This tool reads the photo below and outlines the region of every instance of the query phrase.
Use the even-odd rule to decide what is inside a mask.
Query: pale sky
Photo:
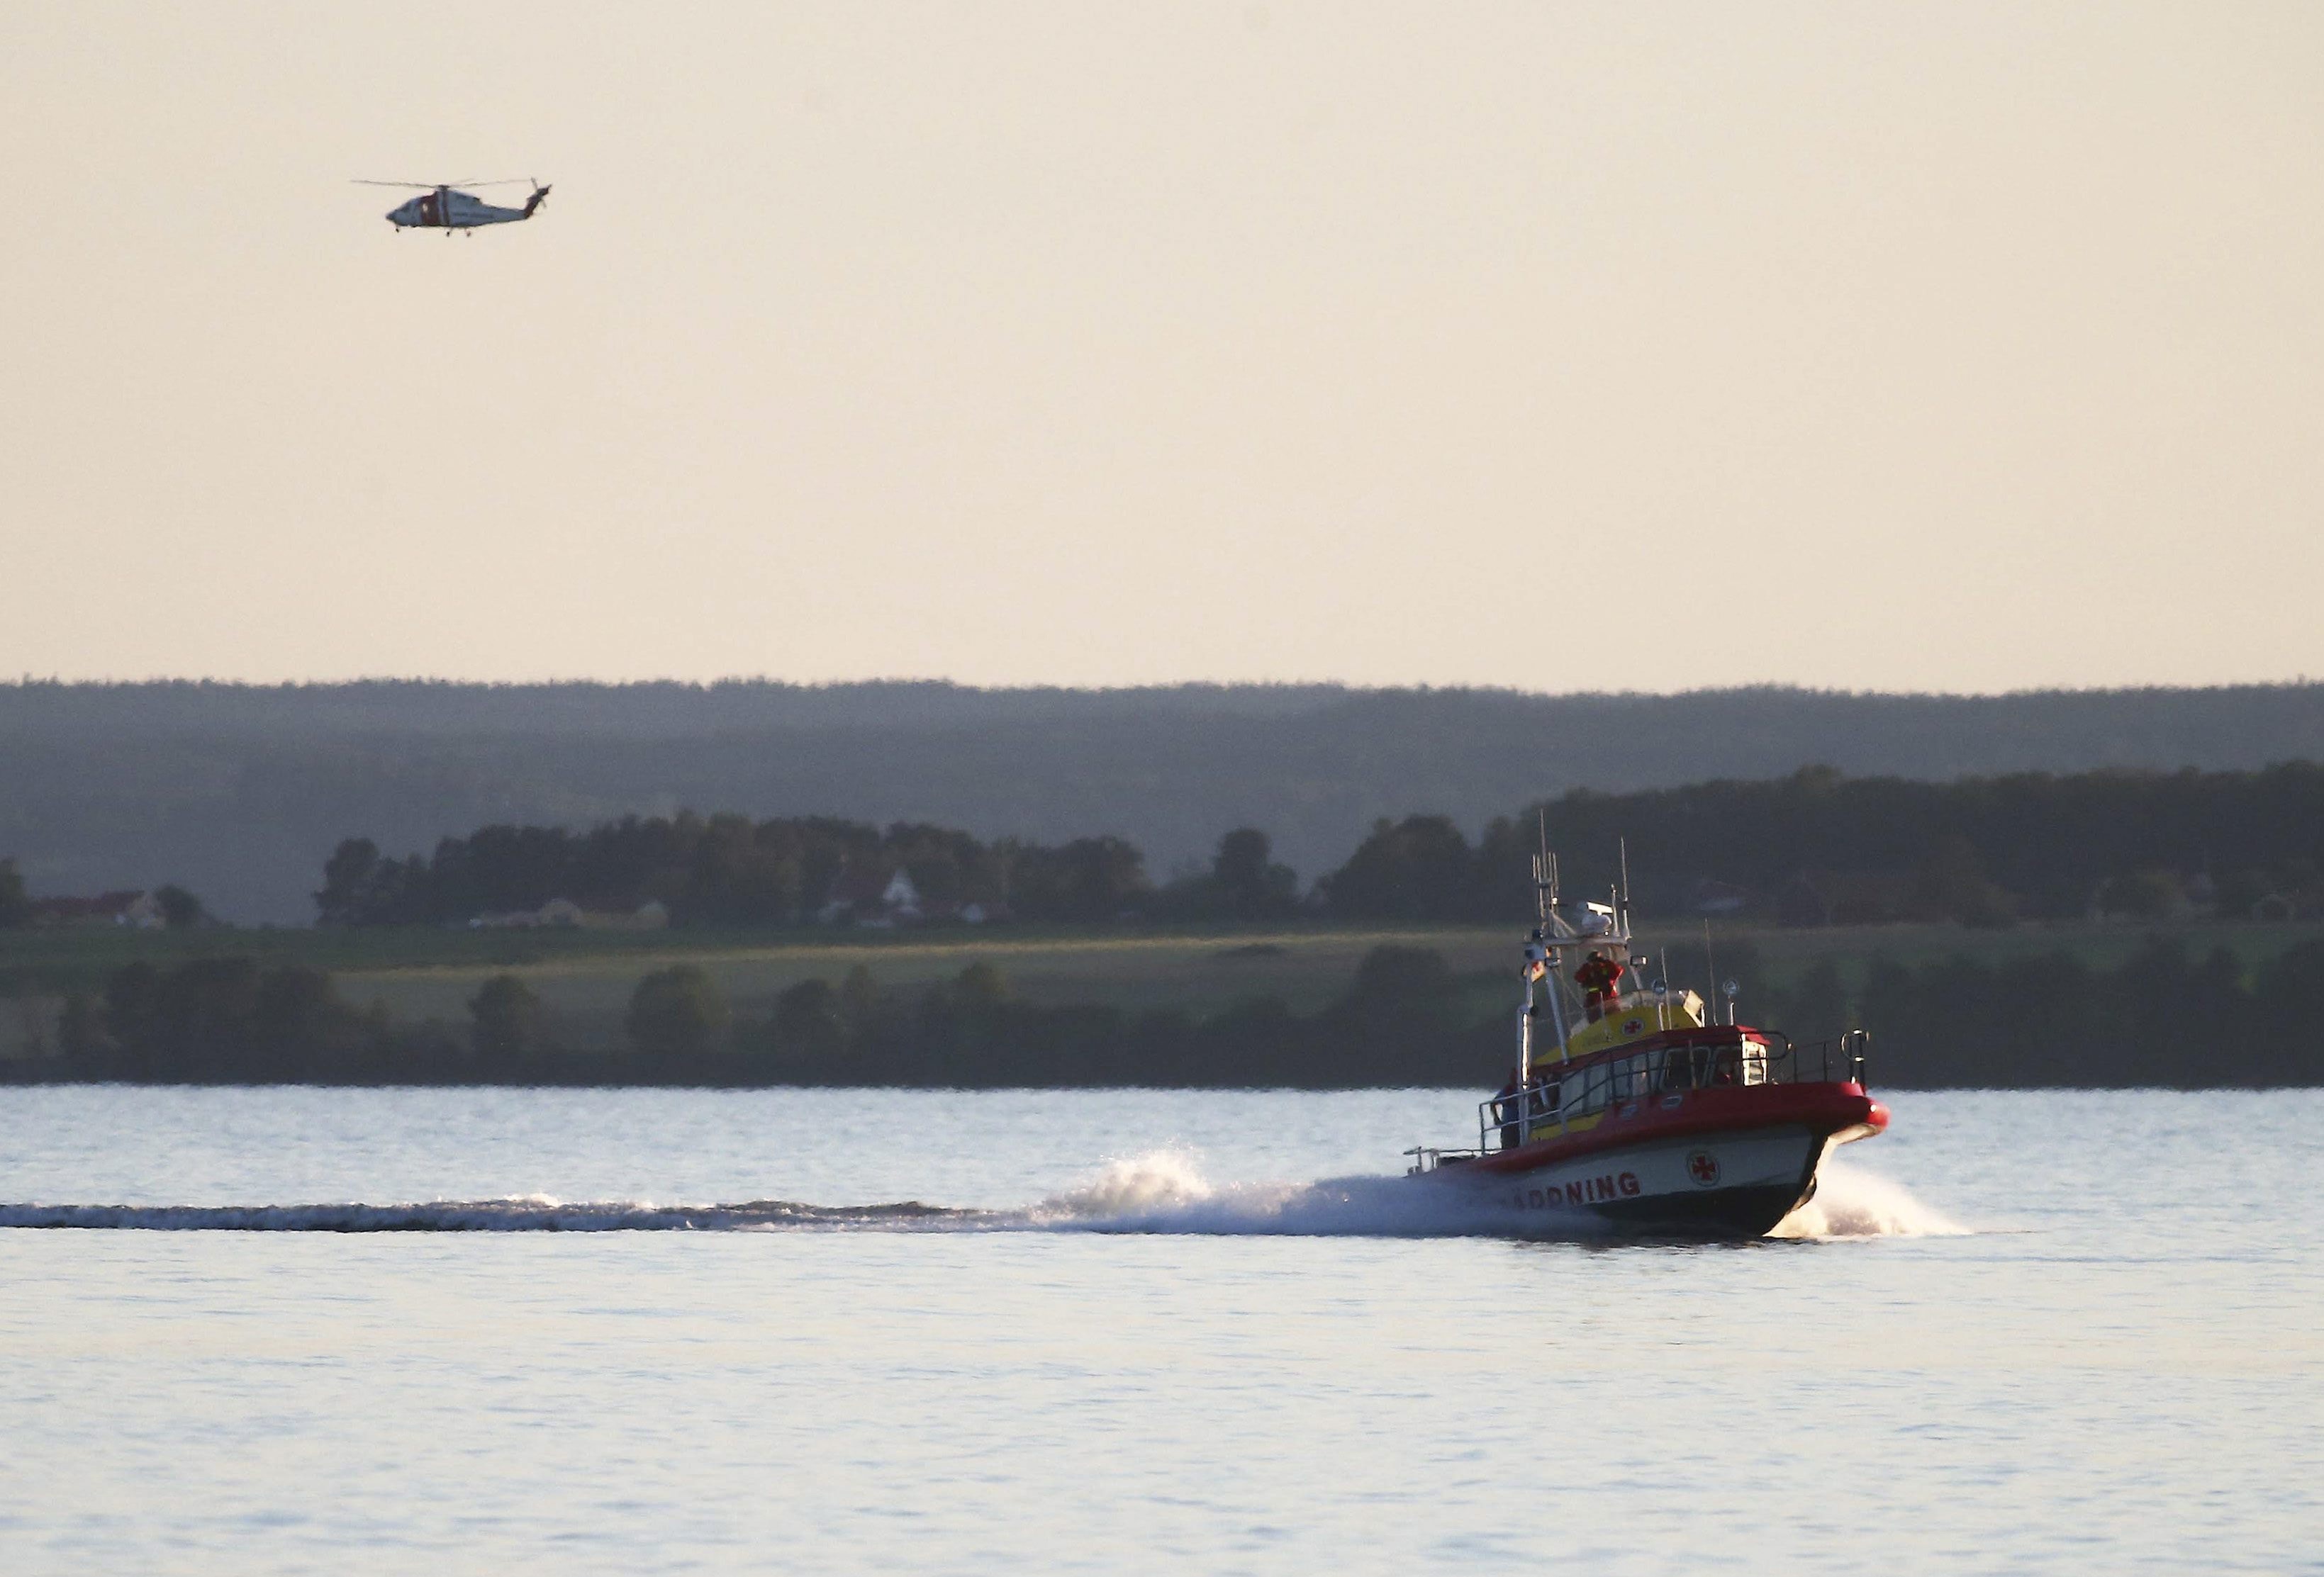
[[[0,537],[6,548],[0,673],[77,677],[942,677],[993,684],[1296,679],[1655,690],[1755,682],[1952,691],[2324,675],[2324,5],[1310,4],[118,5],[0,0]],[[396,193],[348,181],[534,176],[556,185],[539,220],[468,238],[390,230]]]

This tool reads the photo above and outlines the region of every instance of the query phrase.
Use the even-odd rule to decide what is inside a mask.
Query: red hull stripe
[[[1646,1141],[1793,1125],[1805,1126],[1820,1139],[1855,1126],[1883,1131],[1889,1121],[1886,1108],[1853,1082],[1709,1087],[1682,1094],[1674,1109],[1662,1105],[1668,1096],[1646,1096],[1607,1109],[1604,1119],[1587,1131],[1541,1139],[1510,1150],[1488,1152],[1472,1164],[1486,1170],[1520,1172],[1583,1156]]]

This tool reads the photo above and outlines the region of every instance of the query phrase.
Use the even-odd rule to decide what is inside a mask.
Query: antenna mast
[[[1538,852],[1536,859],[1537,918],[1545,924],[1550,912],[1559,902],[1557,863],[1546,842],[1545,809],[1536,806]]]
[[[1705,989],[1707,993],[1716,991],[1720,983],[1712,951],[1711,928],[1710,919],[1706,916],[1702,921],[1706,964]],[[1714,1006],[1708,1015],[1712,1022],[1716,1022],[1716,1010]]]
[[[1533,1022],[1536,1010],[1534,986],[1538,974],[1548,999],[1561,1061],[1571,1059],[1563,997],[1563,979],[1554,945],[1563,926],[1557,915],[1560,880],[1558,860],[1546,843],[1545,810],[1536,805],[1537,850],[1532,860],[1538,923],[1526,950],[1524,1001],[1520,1012],[1518,1099],[1521,1123],[1529,1123],[1532,1102]]]
[[[1627,850],[1627,839],[1625,836],[1618,840],[1621,894],[1620,899],[1621,919],[1625,931],[1628,930],[1630,905],[1630,884],[1628,867]]]

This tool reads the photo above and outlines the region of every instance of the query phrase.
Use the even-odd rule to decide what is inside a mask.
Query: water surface
[[[0,1230],[0,1570],[180,1572],[829,1570],[1584,1571],[2323,1571],[2324,1252],[2310,1175],[2324,1094],[1899,1094],[1892,1133],[1856,1149],[1797,1240],[1720,1249],[1510,1241],[1480,1220],[1416,1217],[1391,1175],[1405,1146],[1454,1138],[1471,1108],[1465,1093],[371,1091],[63,1088],[9,1091],[0,1141],[0,1223],[103,1218],[130,1230]]]

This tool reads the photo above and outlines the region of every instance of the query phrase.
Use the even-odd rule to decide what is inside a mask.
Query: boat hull
[[[1711,1091],[1629,1104],[1586,1130],[1569,1130],[1441,1169],[1551,1224],[1559,1214],[1584,1213],[1628,1235],[1719,1239],[1764,1236],[1813,1194],[1821,1164],[1831,1147],[1884,1130],[1887,1113],[1856,1084],[1820,1084]]]
[[[1828,1140],[1803,1125],[1645,1141],[1477,1178],[1479,1186],[1499,1185],[1512,1207],[1529,1213],[1588,1213],[1631,1234],[1716,1238],[1764,1236],[1812,1193]]]

